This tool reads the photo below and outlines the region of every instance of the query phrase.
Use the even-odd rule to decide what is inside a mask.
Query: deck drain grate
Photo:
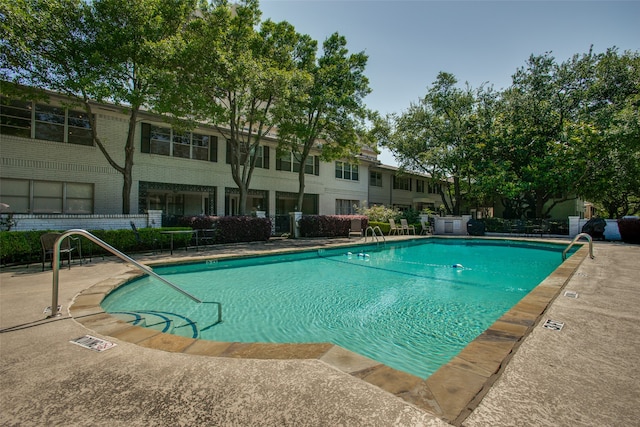
[[[547,329],[559,331],[563,328],[564,324],[564,322],[555,321],[555,320],[548,319],[544,322],[543,327]]]
[[[578,293],[574,291],[565,291],[564,295],[565,297],[577,299],[578,297]]]
[[[85,348],[99,352],[107,350],[117,345],[116,343],[111,342],[94,337],[89,335],[86,335],[69,341],[70,342]]]

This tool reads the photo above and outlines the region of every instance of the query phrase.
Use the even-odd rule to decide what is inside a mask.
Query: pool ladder
[[[133,265],[145,273],[159,280],[198,304],[212,304],[217,306],[217,319],[214,323],[214,325],[222,322],[222,310],[221,303],[217,302],[210,302],[201,300],[154,272],[151,268],[136,261],[87,231],[82,229],[70,229],[60,235],[56,240],[53,247],[52,265],[53,275],[53,284],[51,313],[48,318],[59,316],[58,294],[59,284],[60,248],[62,242],[66,237],[74,235],[80,235],[103,248],[124,261]]]
[[[589,244],[589,248],[590,258],[592,259],[594,258],[593,251],[593,247],[592,240],[591,236],[587,233],[579,233],[571,242],[563,252],[562,255],[563,262],[567,258],[566,254],[577,241],[581,238],[586,238]]]
[[[383,240],[383,242],[386,246],[386,240],[379,226],[374,226],[376,227],[369,226],[365,231],[365,243],[367,240],[369,230],[371,230],[372,241],[375,237],[376,243],[379,243],[378,235],[376,232],[376,230],[380,233],[379,236],[381,236]]]

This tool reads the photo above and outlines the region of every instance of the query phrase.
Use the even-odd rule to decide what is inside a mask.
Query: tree
[[[2,50],[2,79],[40,90],[39,95],[46,98],[45,89],[68,95],[70,103],[81,104],[89,117],[94,142],[101,151],[109,164],[123,176],[122,211],[126,214],[131,211],[130,199],[134,153],[134,138],[138,114],[141,107],[150,105],[157,97],[163,69],[166,73],[168,41],[176,35],[177,30],[193,12],[195,0],[178,0],[170,2],[159,0],[96,0],[92,1],[72,0],[51,1],[43,0],[17,0],[11,4],[3,2],[1,27],[5,36],[0,46]],[[106,145],[98,135],[93,106],[93,102],[114,102],[129,113],[129,128],[124,145],[124,162],[119,163],[115,154],[108,151]]]
[[[296,66],[296,55],[307,49],[308,38],[300,36],[291,25],[285,22],[277,23],[267,20],[259,26],[261,13],[256,0],[245,0],[231,6],[226,0],[220,0],[200,9],[198,18],[192,20],[183,32],[173,63],[178,73],[169,77],[175,79],[181,89],[165,96],[170,102],[163,104],[163,111],[172,111],[176,119],[188,117],[213,126],[226,138],[231,174],[239,192],[239,214],[247,213],[247,197],[256,163],[261,156],[260,143],[286,113],[284,100],[291,97],[290,93],[304,86],[306,77]]]
[[[465,197],[473,180],[472,160],[475,155],[479,134],[478,99],[477,94],[468,86],[464,89],[456,88],[457,80],[452,74],[441,72],[424,97],[400,115],[391,117],[388,127],[379,122],[374,128],[382,144],[391,149],[400,161],[402,168],[427,173],[435,180],[443,183],[440,192],[442,202],[448,214],[459,215]],[[482,93],[482,87],[477,93]]]
[[[311,81],[304,91],[293,92],[285,104],[287,112],[278,123],[279,151],[291,151],[300,167],[298,171],[299,185],[297,206],[302,207],[305,187],[305,165],[312,149],[320,140],[321,158],[326,161],[342,158],[353,159],[359,152],[364,133],[364,120],[368,114],[362,100],[370,91],[364,72],[368,58],[364,53],[348,54],[346,38],[334,32],[323,44],[323,56],[315,60],[315,43],[308,39],[297,62],[299,69],[309,74]]]
[[[584,95],[593,59],[591,54],[581,57],[577,56],[559,65],[549,53],[530,57],[526,66],[519,69],[513,76],[513,85],[502,94],[505,105],[502,132],[495,155],[505,163],[507,179],[501,183],[497,182],[497,192],[502,195],[507,217],[534,216],[538,218],[546,217],[555,204],[575,196],[574,184],[582,174],[577,153],[576,140],[584,126],[577,121],[578,112],[584,101]],[[553,204],[545,205],[553,199]]]
[[[640,212],[640,57],[637,52],[625,52],[621,55],[614,47],[597,56],[597,62],[593,65],[594,77],[588,89],[585,105],[581,112],[581,120],[589,125],[584,127],[580,156],[584,165],[584,175],[577,183],[577,190],[580,195],[604,209],[609,218],[616,218]]]

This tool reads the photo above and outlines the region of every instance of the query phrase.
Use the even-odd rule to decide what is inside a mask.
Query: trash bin
[[[484,236],[485,234],[485,226],[484,222],[473,219],[470,219],[467,223],[467,231],[468,235],[475,236]]]

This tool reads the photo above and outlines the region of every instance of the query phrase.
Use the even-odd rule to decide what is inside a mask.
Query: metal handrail
[[[579,239],[583,237],[586,238],[589,244],[589,248],[590,258],[592,259],[594,258],[593,251],[593,247],[592,240],[591,236],[587,233],[579,233],[572,241],[563,252],[562,255],[563,261],[566,260],[566,255],[567,253],[571,248]]]
[[[386,245],[386,240],[382,231],[381,230],[379,226],[374,226],[376,227],[369,226],[365,231],[365,242],[367,241],[368,231],[371,230],[372,232],[372,239],[374,238],[376,239],[376,243],[379,243],[378,236],[376,232],[376,228],[380,233],[380,235],[383,239],[384,244]]]
[[[141,270],[159,280],[200,305],[203,301],[177,286],[154,272],[151,268],[136,261],[110,245],[83,229],[71,229],[59,235],[53,246],[53,259],[52,263],[53,277],[52,304],[50,318],[59,315],[58,308],[59,273],[60,255],[60,247],[64,238],[73,235],[79,235],[83,236],[94,243],[102,247],[124,261],[132,264]],[[222,321],[221,311],[222,311],[221,303],[217,302],[204,302],[209,304],[216,304],[218,308],[218,324]]]

